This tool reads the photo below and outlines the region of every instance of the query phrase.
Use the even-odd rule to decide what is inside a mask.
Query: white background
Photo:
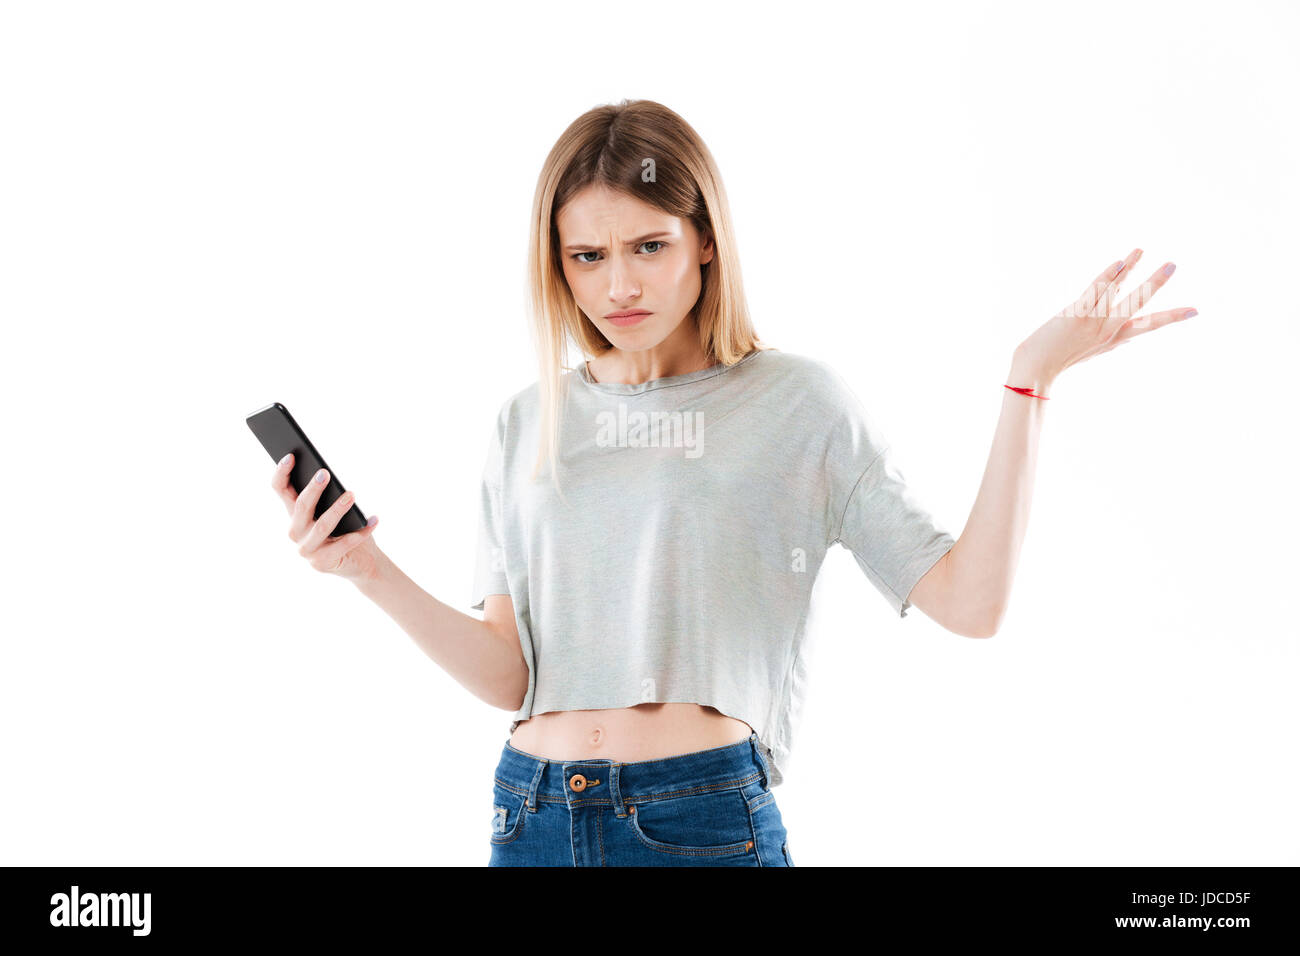
[[[565,126],[592,105],[649,97],[683,114],[712,148],[730,193],[751,310],[765,342],[832,363],[883,425],[920,497],[958,534],[982,480],[1014,347],[1132,247],[1147,250],[1126,291],[1170,260],[1179,270],[1143,311],[1195,306],[1201,314],[1065,371],[1047,406],[1030,523],[1004,628],[988,642],[953,636],[914,609],[900,622],[842,547],[833,548],[813,596],[813,686],[779,799],[796,864],[1297,865],[1295,383],[1300,144],[1295,111],[1300,15],[1290,3],[602,4],[9,3],[0,14],[0,298],[4,327],[4,648],[0,684],[4,864],[486,864],[491,823],[490,782],[511,717],[471,696],[349,583],[311,570],[287,537],[288,516],[267,485],[273,466],[243,418],[272,400],[287,404],[378,526],[377,543],[428,592],[469,614],[479,475],[496,409],[537,377],[523,306],[527,221],[540,163]]]

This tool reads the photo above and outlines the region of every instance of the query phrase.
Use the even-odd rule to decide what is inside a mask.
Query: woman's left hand
[[[1196,309],[1185,307],[1142,315],[1134,315],[1168,280],[1175,267],[1173,263],[1167,263],[1121,302],[1114,302],[1119,284],[1130,272],[1142,254],[1142,249],[1134,249],[1126,258],[1104,270],[1072,304],[1068,305],[1017,347],[1017,357],[1039,371],[1044,380],[1051,381],[1063,370],[1094,355],[1109,351],[1135,337],[1196,314]]]

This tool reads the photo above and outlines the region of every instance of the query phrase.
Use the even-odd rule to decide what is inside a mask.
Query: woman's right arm
[[[527,690],[528,670],[520,645],[510,595],[491,595],[487,597],[485,620],[479,620],[435,599],[412,581],[375,545],[372,534],[377,519],[373,517],[366,528],[330,539],[329,535],[356,499],[349,490],[315,520],[315,510],[329,477],[323,468],[299,495],[288,482],[294,456],[288,455],[275,467],[271,486],[286,505],[291,518],[289,536],[314,569],[351,580],[359,590],[384,610],[415,642],[430,657],[471,693],[493,706],[510,711],[519,710]]]
[[[509,602],[510,626],[497,625],[468,615],[438,600],[417,585],[378,548],[373,575],[355,580],[357,588],[382,608],[414,641],[422,651],[477,697],[498,708],[515,712],[521,706],[528,685],[528,670],[513,622],[513,607],[508,595],[489,595],[488,602],[499,599]]]

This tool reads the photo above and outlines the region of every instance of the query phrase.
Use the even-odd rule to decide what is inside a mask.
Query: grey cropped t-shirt
[[[806,683],[804,636],[813,583],[831,544],[849,549],[869,581],[902,618],[913,586],[956,542],[909,490],[880,430],[839,374],[822,361],[774,349],[760,349],[729,366],[723,365],[637,384],[596,383],[583,363],[561,376],[560,498],[546,469],[530,481],[539,441],[539,389],[536,383],[509,398],[499,410],[482,475],[472,607],[481,611],[488,594],[510,594],[530,682],[509,731],[534,714],[564,710],[624,708],[648,701],[705,704],[752,726],[769,761],[772,787],[782,782]]]

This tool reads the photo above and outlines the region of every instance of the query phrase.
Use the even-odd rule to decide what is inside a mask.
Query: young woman
[[[274,472],[273,485],[291,513],[290,535],[314,568],[352,580],[470,692],[515,716],[494,777],[490,865],[794,865],[773,787],[782,782],[806,678],[803,640],[813,581],[831,544],[848,548],[875,588],[901,617],[913,605],[953,633],[975,638],[994,635],[1005,611],[1028,514],[1039,427],[1051,384],[1062,369],[1193,312],[1182,309],[1129,319],[1173,271],[1170,263],[1121,304],[1113,295],[1142,250],[1106,269],[1080,297],[1016,348],[984,481],[963,534],[955,540],[910,493],[885,438],[839,375],[822,361],[779,351],[760,342],[748,316],[725,191],[709,150],[683,118],[654,101],[624,101],[579,116],[554,145],[540,174],[534,201],[529,266],[539,379],[500,407],[483,470],[473,608],[485,612],[481,621],[434,599],[403,574],[374,543],[373,526],[329,542],[328,535],[354,498],[350,492],[313,522],[322,483],[295,494],[288,484],[291,457]],[[562,364],[572,341],[585,357],[572,368]]]

